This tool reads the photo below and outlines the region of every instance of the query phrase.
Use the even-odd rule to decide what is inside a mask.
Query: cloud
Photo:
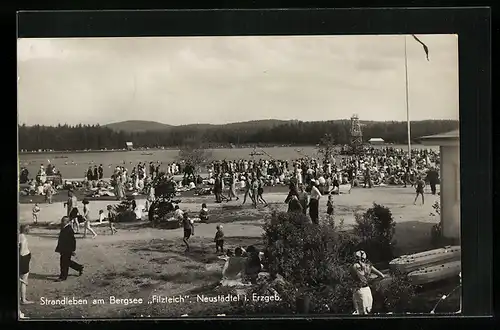
[[[273,117],[279,119],[324,120],[347,118],[356,111],[363,119],[405,120],[404,36],[271,36],[266,37],[203,37],[68,39],[22,39],[18,41],[18,109],[20,122],[51,124],[60,122],[77,123],[104,123],[136,119],[155,120],[171,124],[184,124],[196,122],[220,123]],[[416,109],[413,118],[418,119],[441,118],[458,118],[458,43],[455,35],[424,35],[418,37],[429,46],[431,62],[426,61],[422,47],[411,38],[407,37],[408,65],[411,107]]]

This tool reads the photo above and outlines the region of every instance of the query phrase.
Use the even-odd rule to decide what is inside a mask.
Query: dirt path
[[[217,282],[220,278],[220,266],[213,245],[216,224],[223,223],[228,248],[259,243],[264,219],[273,209],[286,211],[285,193],[268,193],[265,197],[271,205],[267,207],[259,206],[256,210],[249,205],[241,206],[241,202],[214,204],[212,196],[183,198],[181,208],[197,212],[203,202],[207,203],[214,222],[207,224],[196,223],[195,234],[190,240],[194,251],[186,255],[182,241],[182,229],[156,229],[148,227],[148,222],[128,224],[116,224],[120,231],[115,235],[110,235],[107,227],[93,226],[98,235],[95,239],[77,237],[76,260],[85,265],[84,275],[78,278],[73,271],[67,281],[62,283],[53,282],[59,272],[59,257],[54,251],[59,230],[34,227],[28,237],[32,257],[30,281],[28,296],[37,303],[22,309],[29,317],[129,317],[147,313],[157,316],[180,316],[187,307],[179,305],[114,305],[107,303],[103,305],[69,306],[44,306],[40,304],[40,298],[57,299],[63,297],[83,299],[107,299],[111,296],[148,299],[153,294],[169,295],[184,294]],[[440,197],[427,195],[426,205],[413,205],[413,188],[354,189],[351,194],[344,194],[334,197],[336,208],[336,219],[343,218],[346,226],[354,224],[354,211],[359,210],[363,211],[376,202],[390,208],[396,221],[402,225],[397,226],[398,246],[407,241],[418,243],[430,233],[430,226],[439,220],[430,216],[432,202]],[[62,203],[41,206],[40,222],[51,222],[59,220],[64,213]],[[20,222],[30,223],[32,205],[23,204],[19,206]],[[95,213],[110,202],[104,201],[93,201],[90,205]],[[322,198],[320,205],[321,213],[326,209],[326,198]],[[417,238],[415,229],[424,224]],[[210,306],[198,306],[204,311]],[[145,200],[137,200],[140,205]]]

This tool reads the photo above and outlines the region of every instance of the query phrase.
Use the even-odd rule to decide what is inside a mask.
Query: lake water
[[[19,165],[27,167],[32,177],[36,174],[41,164],[45,166],[50,162],[60,170],[64,178],[83,178],[89,166],[102,164],[104,168],[104,178],[110,177],[114,168],[118,165],[126,166],[129,169],[134,166],[139,162],[146,162],[146,163],[159,161],[164,164],[168,164],[178,160],[179,150],[154,150],[138,151],[110,152],[55,153],[41,153],[19,154]],[[254,156],[254,159],[269,159],[270,157],[282,160],[291,160],[307,156],[312,157],[317,156],[317,149],[312,146],[308,147],[282,147],[260,148],[256,150],[263,151],[263,155]],[[211,158],[215,160],[219,160],[252,159],[251,153],[255,150],[252,148],[235,148],[233,149],[211,149]],[[412,145],[412,147],[417,149],[428,148],[421,145]],[[399,145],[392,145],[392,147],[399,148],[407,148],[407,146]]]

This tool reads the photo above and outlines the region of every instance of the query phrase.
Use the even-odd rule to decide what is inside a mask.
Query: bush
[[[125,223],[128,222],[133,222],[137,220],[135,212],[131,210],[131,204],[132,202],[128,200],[124,200],[126,201],[122,201],[119,205],[113,205],[114,211],[116,214],[115,222]]]
[[[434,225],[431,229],[431,243],[433,247],[437,247],[441,245],[442,245],[443,241],[442,231],[442,227],[441,218],[438,223]],[[429,214],[432,216],[438,216],[440,219],[440,205],[439,201],[436,201],[432,206],[433,210],[434,208],[434,213]]]
[[[414,287],[409,280],[406,275],[402,274],[393,274],[392,280],[388,286],[380,289],[377,293],[381,296],[383,303],[381,307],[381,312],[403,313],[407,312],[411,309],[411,305],[412,301],[415,296],[415,291]]]
[[[310,312],[317,313],[324,312],[329,310],[338,313],[350,313],[352,309],[352,294],[349,283],[351,279],[349,273],[351,258],[359,243],[357,237],[351,233],[343,231],[339,227],[335,227],[332,221],[318,225],[314,225],[309,222],[307,217],[299,213],[280,213],[274,212],[265,224],[263,237],[266,248],[264,261],[268,268],[271,276],[281,275],[295,290],[294,295],[288,290],[280,304],[275,308],[288,309],[287,313],[295,312],[297,299],[304,298],[311,300]]]
[[[396,225],[391,212],[387,207],[374,203],[372,208],[368,209],[364,214],[356,214],[355,217],[356,224],[354,226],[354,232],[361,240],[359,248],[364,250],[367,254],[369,259],[374,263],[386,263],[390,261],[394,258],[393,249],[393,239],[395,232],[395,225]]]

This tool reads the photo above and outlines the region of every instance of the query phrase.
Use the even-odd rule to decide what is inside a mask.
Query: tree
[[[211,158],[211,152],[205,148],[201,138],[199,137],[192,137],[185,140],[183,145],[180,149],[179,154],[179,160],[184,161],[186,165],[190,167],[193,171],[193,174],[195,174],[200,170],[201,166],[207,163]]]
[[[395,232],[395,228],[396,224],[390,209],[384,206],[374,203],[372,207],[367,210],[364,214],[355,214],[355,219],[354,232],[362,241],[360,247],[366,251],[371,261],[377,263],[387,263],[393,259],[393,239]]]
[[[319,154],[322,155],[324,161],[330,160],[332,157],[336,155],[336,144],[335,140],[332,135],[327,133],[321,138],[319,143],[317,147],[318,151]]]

